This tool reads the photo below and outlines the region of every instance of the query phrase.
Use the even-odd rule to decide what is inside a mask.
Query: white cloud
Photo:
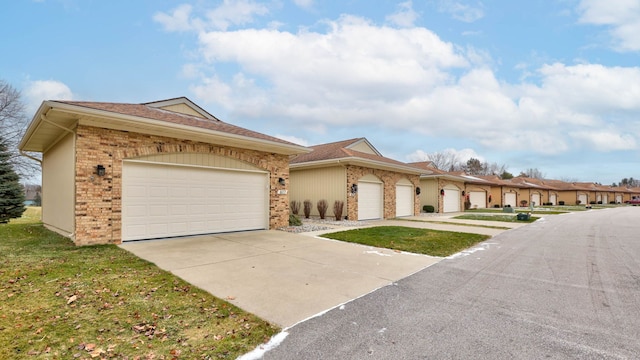
[[[605,152],[623,150],[634,150],[638,148],[635,138],[629,134],[622,134],[615,130],[601,129],[599,130],[570,132],[569,135],[574,138],[582,142],[585,148],[594,148],[598,151]]]
[[[64,83],[54,80],[37,80],[35,81],[30,81],[23,91],[26,99],[26,106],[29,114],[34,114],[44,100],[73,100],[74,96],[69,87]]]
[[[168,14],[161,12],[157,12],[153,17],[154,20],[162,25],[166,31],[174,32],[181,31],[186,31],[193,30],[195,25],[192,23],[191,14],[192,10],[192,6],[187,4],[182,4],[172,10],[170,14]]]
[[[515,83],[501,81],[490,67],[493,61],[487,52],[471,48],[464,48],[444,41],[428,29],[420,27],[399,28],[377,25],[361,17],[344,15],[337,19],[324,21],[326,28],[321,30],[282,31],[272,28],[249,28],[230,31],[191,29],[198,33],[199,57],[183,67],[183,75],[196,80],[190,89],[199,99],[227,110],[230,117],[263,124],[271,122],[284,125],[273,132],[286,133],[286,127],[322,134],[338,129],[353,136],[368,136],[374,130],[460,139],[487,149],[511,149],[553,155],[578,147],[588,147],[604,151],[636,148],[640,134],[640,127],[630,129],[640,108],[640,67],[612,67],[586,63],[571,65],[560,63],[547,64],[535,69],[527,67],[528,76]],[[216,72],[218,68],[235,68],[235,73]]]
[[[473,5],[466,4],[460,1],[450,0],[440,0],[439,5],[439,11],[447,13],[451,15],[454,19],[465,22],[469,23],[474,22],[484,17],[484,12],[482,3],[478,2],[477,4]]]
[[[194,10],[192,6],[187,4],[180,5],[173,9],[170,13],[158,12],[153,17],[154,20],[162,25],[166,31],[174,32],[195,30],[198,31],[204,31],[213,29],[218,30],[227,30],[229,27],[237,25],[245,25],[253,22],[255,17],[265,15],[269,13],[268,8],[264,5],[251,0],[224,0],[219,6],[209,10],[201,9]],[[204,17],[193,16],[195,12],[204,14]]]
[[[400,27],[413,27],[415,22],[418,18],[419,14],[415,11],[413,9],[412,1],[410,0],[405,2],[398,4],[399,9],[397,12],[387,16],[386,20],[390,23]]]
[[[611,0],[607,1],[597,0],[581,0],[578,6],[578,10],[580,14],[579,22],[587,24],[606,26],[613,41],[613,47],[619,51],[640,51],[640,18],[640,3],[636,0]]]
[[[314,0],[293,0],[294,4],[296,4],[296,6],[303,8],[308,9],[312,8],[314,5]]]
[[[304,146],[308,146],[311,144],[305,139],[304,139],[294,136],[284,135],[280,134],[276,134],[275,137],[296,144]]]

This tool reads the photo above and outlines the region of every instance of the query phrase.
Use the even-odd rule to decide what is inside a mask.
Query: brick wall
[[[285,194],[280,195],[276,192],[283,187],[278,184],[278,178],[282,177],[289,185],[289,171],[288,156],[230,147],[226,147],[197,142],[123,131],[110,130],[86,126],[78,126],[76,140],[76,154],[75,177],[76,185],[75,224],[75,243],[79,245],[121,243],[122,165],[124,159],[163,153],[204,153],[224,156],[244,161],[270,173],[270,196],[269,225],[271,229],[288,225],[289,205],[289,197]],[[106,175],[102,177],[95,176],[95,168],[98,163],[106,167]]]
[[[381,170],[351,165],[347,167],[347,193],[350,194],[350,190],[351,184],[357,184],[359,179],[366,175],[372,174],[377,177],[383,182],[384,194],[383,201],[384,205],[383,215],[384,219],[396,217],[396,191],[395,187],[397,182],[405,177],[412,183],[415,188],[420,186],[420,180],[419,175],[413,175],[389,171]],[[354,220],[358,219],[358,211],[357,207],[358,193],[353,196],[348,196],[346,213],[349,220]],[[419,197],[414,193],[414,215],[419,214],[419,208],[420,204]]]

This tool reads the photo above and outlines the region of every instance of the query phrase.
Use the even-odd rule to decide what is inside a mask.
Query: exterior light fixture
[[[420,195],[421,191],[420,187],[416,187],[415,191],[416,193],[416,195]]]
[[[278,179],[278,183],[283,186],[285,185],[285,179],[281,177]]]
[[[358,190],[358,185],[354,183],[355,184],[352,184],[350,189],[351,193],[352,194],[356,194]]]
[[[106,170],[104,166],[102,165],[97,165],[96,168],[96,174],[101,177],[106,175]]]

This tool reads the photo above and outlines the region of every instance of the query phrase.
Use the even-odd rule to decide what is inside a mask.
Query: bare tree
[[[538,179],[544,179],[546,175],[536,168],[530,168],[525,171],[521,172],[519,176],[521,176]]]
[[[428,160],[432,162],[435,167],[440,170],[449,171],[456,171],[462,169],[462,164],[457,154],[453,152],[436,152],[427,154]]]
[[[0,140],[5,143],[10,154],[9,164],[13,167],[14,171],[22,177],[29,177],[40,171],[39,164],[32,160],[19,154],[17,147],[24,133],[28,124],[28,118],[25,113],[25,107],[21,97],[21,93],[9,84],[0,79]]]
[[[485,162],[484,165],[485,170],[485,174],[483,175],[496,175],[500,176],[503,174],[508,173],[507,170],[507,166],[504,164],[500,165],[494,162],[495,163],[489,163]]]

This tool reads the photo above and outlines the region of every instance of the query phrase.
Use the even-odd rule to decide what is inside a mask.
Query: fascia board
[[[279,153],[289,155],[308,153],[312,150],[306,147],[294,144],[290,145],[257,138],[200,128],[140,117],[101,110],[75,106],[70,104],[56,103],[54,109],[59,111],[99,118],[121,121],[124,125],[128,124],[158,129],[162,129],[176,131],[180,132],[188,138],[192,135],[206,135],[214,139],[218,139],[229,140],[255,150],[263,150],[266,148],[271,152]],[[81,120],[81,123],[91,122],[86,120]],[[104,128],[104,123],[100,125]]]

